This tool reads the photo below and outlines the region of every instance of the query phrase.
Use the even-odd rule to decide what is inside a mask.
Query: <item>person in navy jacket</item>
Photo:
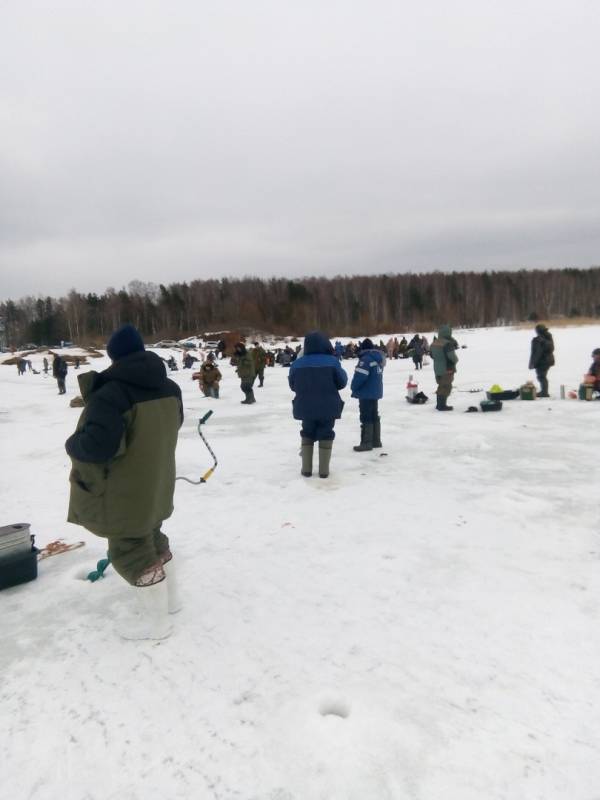
[[[333,441],[335,437],[334,428],[335,420],[341,418],[344,403],[338,392],[347,385],[347,375],[336,358],[330,340],[322,333],[317,331],[307,334],[304,341],[303,355],[295,360],[291,365],[288,379],[290,387],[295,393],[293,401],[293,417],[302,421],[301,435],[302,475],[308,477],[312,475],[313,450],[315,441],[319,441],[319,477],[324,478],[328,477]]]
[[[360,347],[359,360],[351,384],[351,396],[359,399],[359,404],[361,428],[361,443],[354,447],[354,451],[368,451],[382,446],[380,420],[378,413],[378,401],[383,395],[383,371],[385,364],[385,356],[380,350],[375,348],[371,340],[367,338],[362,343]]]

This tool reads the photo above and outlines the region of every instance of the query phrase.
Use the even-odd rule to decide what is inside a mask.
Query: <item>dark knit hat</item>
[[[140,334],[136,328],[130,324],[126,324],[113,333],[107,345],[107,352],[112,361],[116,361],[135,352],[140,352],[145,350],[144,344]]]
[[[367,350],[374,349],[373,341],[369,338],[365,338],[362,342],[360,348],[362,350]]]

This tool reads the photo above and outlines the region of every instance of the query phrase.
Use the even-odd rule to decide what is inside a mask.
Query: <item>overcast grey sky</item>
[[[229,275],[322,275],[437,269],[600,265],[600,4],[594,0],[435,0],[422,2],[330,0],[3,0],[0,4],[0,297],[99,290],[138,279],[165,282]]]

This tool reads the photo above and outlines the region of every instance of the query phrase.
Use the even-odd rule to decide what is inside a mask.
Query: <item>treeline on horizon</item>
[[[92,345],[104,343],[112,331],[127,321],[137,326],[146,339],[177,338],[226,329],[298,336],[317,328],[338,336],[432,330],[445,321],[456,327],[485,327],[560,317],[600,317],[600,267],[585,269],[566,268],[550,270],[391,274],[290,279],[228,278],[161,284],[133,281],[120,291],[110,287],[103,293],[81,293],[73,288],[65,298],[29,297],[0,303],[0,316],[4,324],[4,339],[7,345],[18,346],[26,342],[51,345],[63,340]]]

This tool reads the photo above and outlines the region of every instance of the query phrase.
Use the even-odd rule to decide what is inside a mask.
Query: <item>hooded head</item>
[[[246,348],[244,343],[240,342],[235,345],[234,351],[236,355],[245,355],[246,353]]]
[[[595,348],[592,353],[592,357],[595,359],[596,359],[600,358],[600,348]]]
[[[315,331],[310,333],[306,334],[304,342],[304,355],[327,354],[333,354],[333,348],[329,339],[325,334],[319,331]]]
[[[369,338],[365,338],[362,342],[360,346],[360,351],[366,350],[370,350],[374,349],[374,345],[371,339]]]
[[[136,328],[130,324],[126,324],[113,333],[107,345],[107,352],[112,361],[116,361],[129,355],[136,352],[140,352],[145,350],[144,344],[140,334]]]
[[[535,330],[538,335],[542,335],[546,333],[548,330],[546,326],[540,323],[541,324],[539,324],[535,326]]]
[[[444,324],[439,327],[438,334],[438,338],[447,338],[445,339],[451,338],[452,334],[452,327],[448,324]]]

